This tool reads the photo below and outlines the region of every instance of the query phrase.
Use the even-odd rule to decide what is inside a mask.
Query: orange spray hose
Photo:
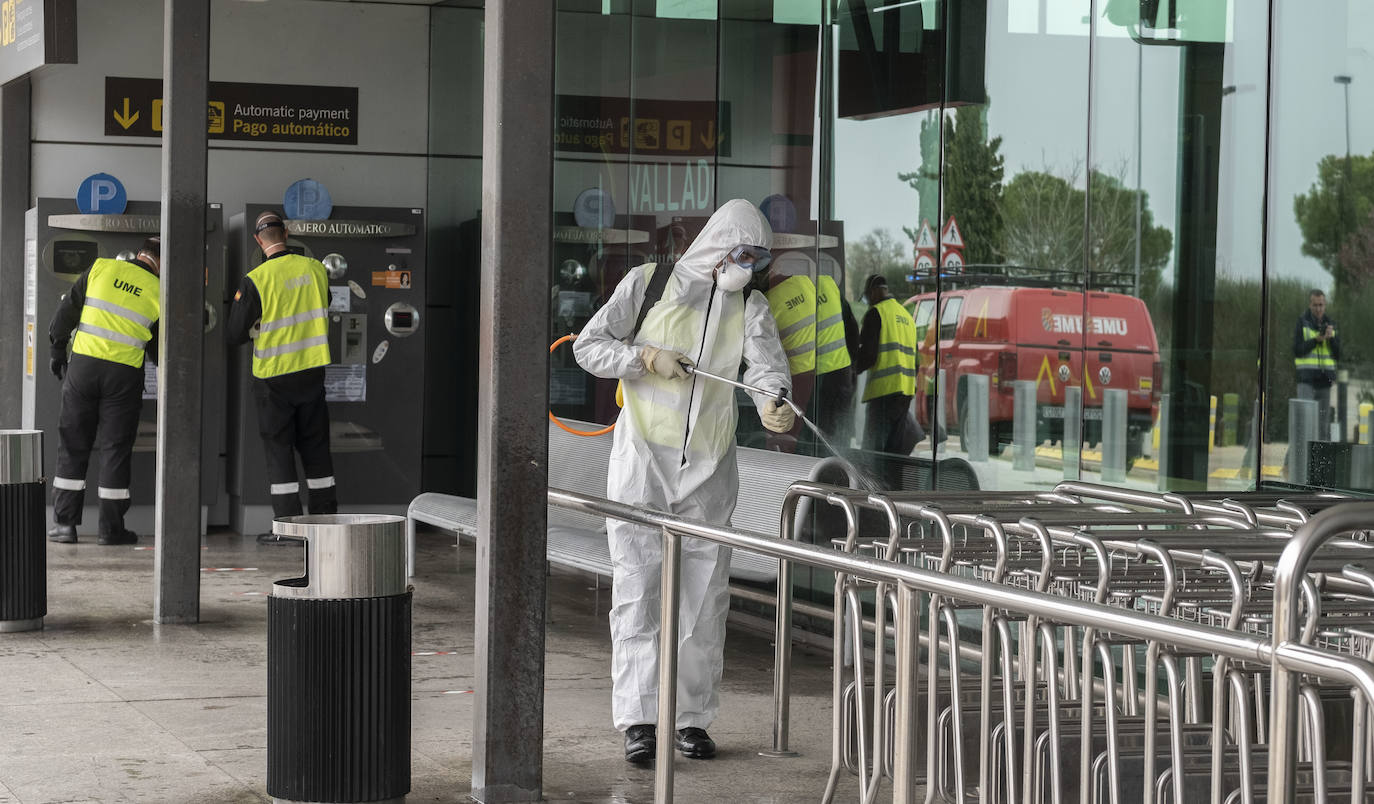
[[[589,437],[602,435],[612,431],[615,426],[615,422],[601,429],[593,431],[583,431],[575,429],[567,425],[560,420],[550,411],[548,415],[551,422],[570,434]],[[559,345],[573,340],[577,337],[576,333],[560,337],[551,344],[550,349],[551,354]]]

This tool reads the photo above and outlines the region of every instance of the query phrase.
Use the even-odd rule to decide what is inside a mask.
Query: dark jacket
[[[1316,320],[1311,311],[1307,310],[1300,317],[1295,326],[1292,349],[1295,359],[1307,357],[1322,343],[1315,338],[1307,338],[1304,330],[1309,329],[1322,332],[1327,325],[1331,325],[1337,334],[1327,342],[1333,362],[1339,361],[1341,354],[1341,341],[1339,331],[1335,321],[1329,316],[1324,315],[1320,321]],[[1296,371],[1298,382],[1319,386],[1329,386],[1336,380],[1335,370],[1298,367]]]

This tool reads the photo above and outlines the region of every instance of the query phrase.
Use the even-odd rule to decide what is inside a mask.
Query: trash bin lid
[[[300,578],[280,580],[273,584],[272,595],[278,597],[333,599],[379,597],[401,594],[406,591],[404,517],[390,515],[349,513],[282,517],[273,521],[273,534],[305,541],[305,574]]]
[[[0,430],[0,484],[20,484],[38,482],[43,480],[42,430]]]

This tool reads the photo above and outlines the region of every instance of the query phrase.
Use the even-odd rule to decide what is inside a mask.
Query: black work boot
[[[656,727],[652,724],[638,724],[629,727],[625,733],[625,757],[628,762],[640,764],[652,761],[656,754]]]
[[[714,742],[703,728],[689,727],[677,730],[675,742],[676,747],[684,757],[698,759],[708,759],[714,757],[716,753],[716,747]]]
[[[58,543],[68,544],[77,543],[78,537],[75,525],[67,525],[57,524],[47,532],[48,540]]]
[[[125,545],[136,544],[139,539],[138,534],[133,531],[126,528],[121,528],[118,532],[102,533],[98,536],[98,544],[106,546],[115,545]]]

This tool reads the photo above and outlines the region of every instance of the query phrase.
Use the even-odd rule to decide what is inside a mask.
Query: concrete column
[[[478,403],[478,556],[475,609],[475,685],[472,761],[472,797],[483,802],[539,801],[542,797],[547,466],[548,334],[543,305],[548,297],[552,255],[552,169],[554,5],[543,0],[488,0],[485,6],[484,101]]]
[[[1308,483],[1309,467],[1309,442],[1318,440],[1318,403],[1314,400],[1289,399],[1289,438],[1287,458],[1286,462],[1289,470],[1288,482],[1302,484]]]
[[[1014,392],[1013,437],[1014,450],[1013,469],[1019,471],[1033,471],[1035,467],[1035,449],[1038,444],[1037,431],[1037,403],[1036,382],[1029,380],[1017,380],[1013,382]]]
[[[961,441],[970,462],[986,462],[989,458],[989,410],[990,382],[986,375],[971,374],[966,376],[965,414],[962,424]]]
[[[1124,482],[1126,474],[1127,436],[1127,392],[1123,389],[1106,389],[1104,395],[1102,427],[1102,463],[1101,478],[1103,482]]]
[[[1080,469],[1082,438],[1082,386],[1065,386],[1063,426],[1063,434],[1061,445],[1063,476],[1065,480],[1080,480]]]
[[[194,623],[199,621],[201,432],[203,355],[202,350],[205,267],[205,227],[207,184],[207,122],[210,0],[165,0],[163,53],[164,99],[162,154],[160,315],[155,528],[156,533],[154,619],[157,623]]]
[[[25,75],[0,87],[0,334],[0,420],[0,428],[15,429],[22,427],[22,400],[27,353],[32,355],[34,373],[46,373],[48,356],[46,329],[39,333],[38,326],[46,327],[47,322],[38,322],[33,333],[24,332],[25,261],[24,257],[25,213],[30,205],[30,111],[31,83]]]

